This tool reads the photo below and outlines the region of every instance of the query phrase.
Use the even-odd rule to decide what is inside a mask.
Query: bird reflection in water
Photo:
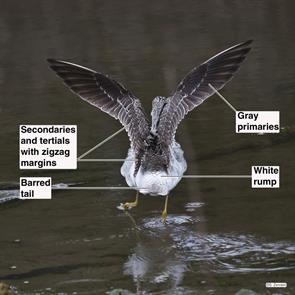
[[[155,287],[155,285],[166,284],[171,295],[175,291],[182,282],[184,275],[188,268],[177,249],[170,231],[166,229],[158,219],[156,219],[151,221],[156,229],[156,233],[145,228],[140,228],[127,210],[126,214],[130,219],[134,227],[136,236],[136,244],[123,267],[124,274],[132,276],[136,286],[136,294],[144,294],[151,286]]]

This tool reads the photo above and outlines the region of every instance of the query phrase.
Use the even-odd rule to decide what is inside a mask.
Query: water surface
[[[295,158],[294,111],[295,106],[294,83],[295,69],[293,1],[258,1],[254,2],[230,1],[183,2],[173,1],[150,2],[132,1],[76,1],[25,2],[11,1],[1,3],[0,22],[0,109],[1,114],[0,219],[0,280],[12,285],[21,294],[103,294],[120,289],[140,294],[234,294],[244,288],[260,294],[295,294],[294,175]],[[121,163],[79,163],[77,171],[18,171],[18,124],[78,124],[78,150],[81,154],[121,127],[118,122],[80,100],[68,91],[47,67],[45,59],[49,57],[67,59],[109,74],[123,83],[139,97],[149,113],[153,96],[171,94],[178,82],[190,69],[226,47],[248,39],[254,39],[253,50],[237,75],[222,92],[238,110],[279,110],[284,131],[278,135],[251,135],[235,134],[234,113],[215,95],[188,116],[178,129],[177,140],[182,144],[188,164],[188,174],[250,174],[251,165],[279,165],[281,169],[281,189],[252,190],[249,179],[184,179],[171,194],[167,227],[162,225],[160,216],[165,200],[158,197],[142,197],[138,208],[126,213],[116,208],[120,203],[134,199],[133,191],[54,191],[52,200],[19,201],[14,198],[18,195],[18,180],[20,176],[51,176],[55,185],[118,186],[126,185],[119,171]],[[91,157],[124,158],[129,145],[127,135],[122,133],[93,153]],[[265,282],[288,282],[288,288],[276,290],[265,289]]]

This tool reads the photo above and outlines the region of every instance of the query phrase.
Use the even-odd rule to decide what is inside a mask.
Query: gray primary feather
[[[209,83],[218,90],[222,88],[228,82],[229,82],[250,50],[249,45],[253,42],[250,39],[248,42],[241,43],[229,48],[214,56],[199,66],[195,68],[189,73],[185,77],[178,86],[174,94],[166,99],[166,103],[158,120],[157,127],[158,142],[163,144],[169,146],[174,139],[175,133],[179,124],[188,112],[192,110],[213,94],[215,92],[209,87]],[[155,109],[160,107],[155,102]]]
[[[141,155],[145,147],[144,142],[149,133],[149,125],[140,102],[135,96],[122,85],[106,76],[87,68],[71,63],[53,59],[48,59],[51,69],[55,71],[58,76],[62,78],[66,86],[68,86],[74,93],[78,95],[84,100],[117,119],[118,119],[125,128],[131,141],[131,145],[137,155]]]

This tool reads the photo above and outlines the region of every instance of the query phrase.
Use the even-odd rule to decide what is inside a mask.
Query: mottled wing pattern
[[[170,97],[167,98],[166,104],[159,119],[157,131],[159,141],[169,145],[174,138],[176,130],[179,124],[188,112],[192,110],[203,102],[215,92],[209,85],[210,84],[219,91],[228,82],[229,82],[242,63],[250,49],[251,40],[247,41],[248,42],[241,43],[229,48],[214,56],[199,66],[195,68],[189,73],[185,77],[178,86],[175,93]]]
[[[136,152],[140,153],[144,148],[144,141],[149,133],[149,125],[140,102],[134,95],[117,82],[102,74],[81,66],[68,62],[52,59],[48,59],[51,69],[55,71],[58,76],[62,78],[66,86],[67,86],[82,99],[93,105],[116,119],[118,119],[125,128],[127,132],[133,148]]]
[[[167,98],[165,97],[164,97],[159,96],[155,97],[152,103],[152,108],[151,115],[152,119],[151,132],[152,134],[156,135],[158,127],[159,119],[167,102]]]

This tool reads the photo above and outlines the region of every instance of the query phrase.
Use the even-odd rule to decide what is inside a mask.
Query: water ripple
[[[245,273],[254,272],[277,271],[290,270],[295,269],[295,244],[287,241],[282,241],[270,242],[249,234],[223,233],[203,233],[203,234],[196,232],[193,225],[199,221],[188,216],[171,216],[167,226],[161,225],[160,218],[153,218],[145,219],[142,228],[148,229],[148,235],[159,240],[164,241],[163,247],[177,249],[175,255],[182,261],[193,266],[195,263],[206,265],[205,270],[221,273],[234,272]]]
[[[173,234],[173,238],[177,245],[185,254],[184,259],[190,262],[199,261],[210,261],[213,271],[220,272],[241,272],[245,273],[249,272],[272,271],[286,270],[295,269],[295,245],[287,242],[266,242],[251,235],[221,234],[198,234],[191,232],[184,232]]]

